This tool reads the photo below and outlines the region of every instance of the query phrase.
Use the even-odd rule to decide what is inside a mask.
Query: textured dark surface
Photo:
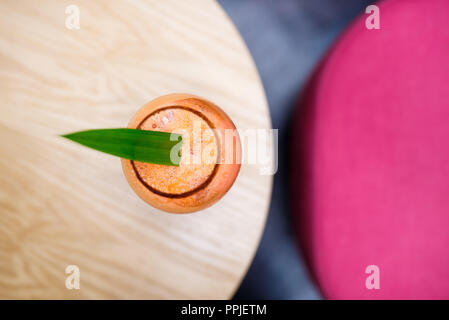
[[[362,12],[372,1],[354,0],[218,0],[239,30],[253,56],[264,85],[269,105],[274,129],[279,129],[279,170],[275,176],[272,200],[266,228],[259,248],[249,271],[236,294],[234,299],[320,299],[320,294],[309,274],[296,243],[290,222],[288,184],[288,179],[285,169],[287,158],[289,116],[293,109],[295,100],[303,88],[310,74],[336,37],[353,18]]]

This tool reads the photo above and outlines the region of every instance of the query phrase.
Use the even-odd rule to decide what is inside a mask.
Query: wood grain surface
[[[216,2],[208,0],[84,1],[35,1],[1,0],[0,6],[0,298],[119,299],[224,299],[232,297],[252,260],[263,230],[271,194],[272,177],[261,175],[256,165],[244,165],[235,184],[221,201],[207,210],[187,215],[168,214],[155,209],[140,200],[125,181],[118,158],[97,152],[60,138],[59,134],[93,128],[124,127],[135,112],[148,101],[160,95],[176,92],[192,93],[213,101],[224,109],[239,128],[270,128],[271,123],[262,85],[250,55],[234,26]],[[80,30],[70,30],[65,26],[66,8],[71,3],[80,8]],[[77,265],[80,270],[80,290],[68,290],[65,285],[67,265]]]

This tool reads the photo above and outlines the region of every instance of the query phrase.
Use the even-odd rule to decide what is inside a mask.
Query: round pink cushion
[[[292,184],[293,206],[301,243],[312,271],[325,297],[333,299],[449,299],[449,0],[388,0],[380,3],[380,30],[368,30],[365,26],[366,13],[355,21],[339,40],[322,64],[300,102],[293,129]],[[377,265],[380,270],[380,289],[367,290],[365,268],[370,265]]]

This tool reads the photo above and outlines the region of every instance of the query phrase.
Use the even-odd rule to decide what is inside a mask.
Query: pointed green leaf
[[[150,163],[175,166],[179,166],[182,141],[182,136],[178,134],[155,131],[121,128],[115,129],[96,129],[71,133],[61,136],[73,141],[96,150],[126,159]]]

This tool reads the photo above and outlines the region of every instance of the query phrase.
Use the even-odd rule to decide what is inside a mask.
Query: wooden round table
[[[224,109],[239,129],[252,128],[269,129],[271,124],[263,88],[251,56],[233,24],[216,2],[211,0],[91,1],[78,1],[80,29],[70,29],[65,25],[73,26],[73,11],[66,12],[66,3],[55,1],[1,1],[0,9],[0,298],[127,299],[229,299],[238,287],[256,251],[264,226],[271,194],[272,176],[259,174],[257,165],[243,165],[236,183],[222,200],[207,210],[187,215],[166,214],[147,205],[129,187],[123,175],[119,159],[78,145],[59,137],[63,133],[94,128],[124,127],[138,108],[155,97],[172,92],[192,93],[213,101]],[[68,265],[79,267],[80,289],[67,290],[66,279],[74,273],[65,274]]]

